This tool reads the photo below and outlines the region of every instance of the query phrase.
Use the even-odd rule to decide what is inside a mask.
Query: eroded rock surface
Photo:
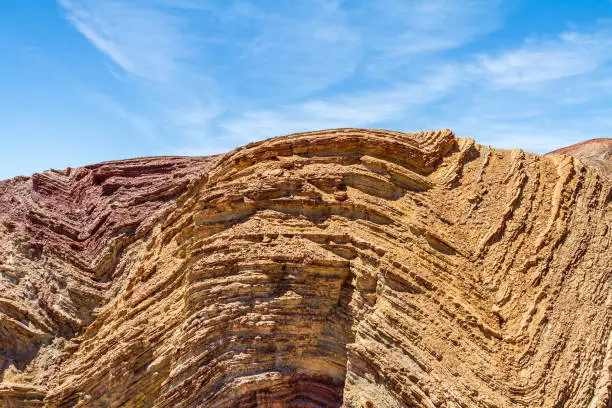
[[[472,139],[458,139],[448,130],[417,133],[340,129],[279,137],[243,147],[225,155],[205,158],[151,158],[116,162],[10,180],[0,184],[0,388],[0,405],[11,407],[341,407],[608,407],[612,402],[611,181],[600,172],[565,154],[542,157],[518,150],[504,151],[476,145]]]
[[[589,140],[566,147],[553,151],[547,155],[560,154],[569,155],[579,159],[588,165],[600,169],[607,177],[612,178],[612,138],[600,138]]]

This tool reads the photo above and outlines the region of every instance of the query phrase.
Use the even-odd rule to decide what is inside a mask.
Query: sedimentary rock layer
[[[476,145],[472,139],[457,139],[449,130],[415,133],[343,129],[278,137],[243,147],[222,156],[206,158],[159,158],[117,162],[11,180],[0,185],[0,270],[0,345],[5,352],[0,380],[0,399],[6,406],[91,407],[473,407],[606,407],[612,404],[611,373],[612,368],[611,215],[612,183],[601,172],[565,155],[542,157],[518,150],[504,151]]]
[[[556,154],[565,154],[579,159],[587,165],[600,169],[607,177],[612,178],[612,138],[599,138],[589,140],[566,147],[554,151],[547,154],[551,155]]]

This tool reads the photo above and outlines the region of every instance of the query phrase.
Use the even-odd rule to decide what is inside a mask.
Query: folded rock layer
[[[243,147],[224,155],[199,158],[143,158],[39,174],[0,182],[0,406],[16,407],[609,407],[612,403],[611,181],[602,173],[565,154],[543,157],[518,150],[495,150],[455,136],[449,130],[414,133],[353,129],[337,129],[275,138]]]
[[[599,138],[589,140],[569,146],[554,151],[548,154],[550,155],[557,154],[563,154],[572,156],[579,159],[587,165],[600,169],[607,177],[612,178],[612,138]]]

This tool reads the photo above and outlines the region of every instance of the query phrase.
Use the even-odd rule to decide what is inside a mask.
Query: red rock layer
[[[20,177],[0,183],[0,269],[0,380],[10,377],[10,372],[22,370],[51,344],[74,337],[95,318],[96,310],[116,294],[122,271],[117,265],[123,251],[130,243],[146,234],[155,220],[170,210],[173,200],[187,189],[188,183],[199,175],[214,158],[188,158],[160,157],[111,162],[62,171],[53,170],[27,177]],[[6,380],[0,388],[0,397],[17,393]],[[37,382],[44,383],[48,379],[47,370],[38,370],[36,374],[43,377]],[[35,387],[24,393],[35,399],[41,392]],[[20,384],[16,389],[28,389]]]
[[[471,139],[456,139],[450,131],[411,133],[341,129],[287,136],[251,144],[220,157],[205,159],[157,159],[169,167],[148,175],[134,167],[129,180],[149,187],[124,188],[92,176],[82,197],[107,197],[110,213],[98,227],[100,217],[69,218],[72,200],[53,197],[78,188],[53,188],[44,218],[23,216],[44,201],[26,200],[4,218],[26,222],[3,227],[3,257],[28,268],[19,281],[7,274],[5,293],[22,293],[22,309],[3,308],[3,346],[12,352],[27,343],[38,347],[7,358],[0,393],[8,406],[175,407],[460,407],[606,407],[612,403],[611,230],[612,182],[569,156],[541,157],[518,150],[502,151],[476,145]],[[5,184],[1,202],[43,194],[32,179]],[[52,329],[39,328],[33,316],[51,315],[52,306],[59,310]],[[19,302],[2,293],[0,305]],[[23,334],[28,326],[42,332],[39,336]],[[132,219],[125,216],[132,208],[143,206]],[[102,164],[128,168],[130,162]]]

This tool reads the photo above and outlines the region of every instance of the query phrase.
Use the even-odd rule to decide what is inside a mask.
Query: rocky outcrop
[[[600,172],[565,154],[542,157],[518,150],[504,151],[478,145],[471,139],[457,139],[449,130],[413,133],[351,129],[341,129],[276,137],[217,157],[136,159],[14,179],[0,184],[0,346],[3,351],[0,398],[4,406],[91,407],[408,407],[608,407],[612,402],[611,181]]]
[[[57,372],[66,341],[75,337],[94,321],[98,310],[118,293],[122,280],[122,269],[117,267],[126,248],[146,234],[157,220],[170,210],[173,200],[185,191],[190,181],[214,159],[180,158],[163,157],[127,160],[58,171],[53,170],[27,178],[23,176],[0,183],[0,305],[0,400],[25,398],[27,408],[45,396],[48,382]]]
[[[560,154],[568,155],[577,158],[589,166],[597,168],[603,172],[607,177],[612,178],[612,138],[599,138],[589,140],[556,150],[551,152],[547,155]]]

